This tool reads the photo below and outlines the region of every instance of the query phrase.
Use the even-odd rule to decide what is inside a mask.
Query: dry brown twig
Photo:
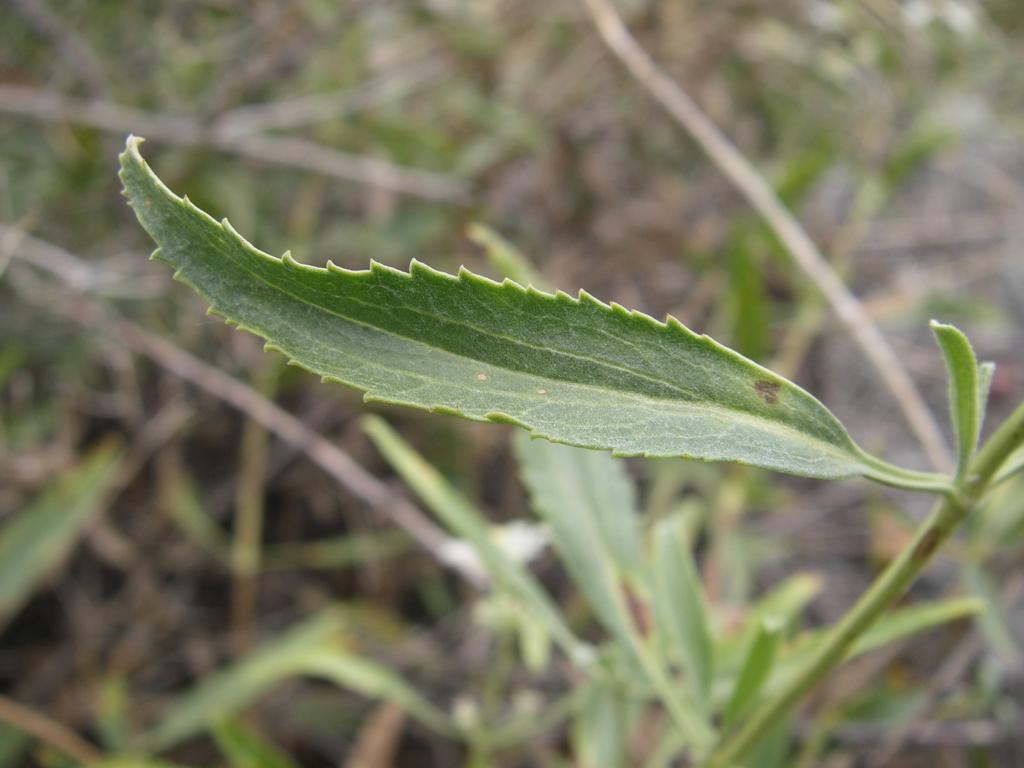
[[[896,399],[909,425],[923,446],[936,469],[945,470],[951,465],[951,455],[939,426],[900,360],[856,298],[836,274],[806,231],[783,204],[764,178],[678,84],[662,71],[631,35],[610,0],[582,0],[601,36],[610,50],[639,84],[657,101],[692,138],[764,219],[800,268],[821,292]]]

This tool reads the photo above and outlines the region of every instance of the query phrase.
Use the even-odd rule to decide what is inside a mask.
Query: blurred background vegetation
[[[532,520],[506,428],[362,405],[358,394],[320,383],[203,312],[203,303],[145,258],[151,247],[119,193],[115,158],[129,132],[147,136],[146,156],[169,184],[270,252],[361,269],[372,259],[403,268],[413,256],[448,272],[462,264],[493,277],[528,268],[495,235],[526,253],[538,282],[678,319],[796,380],[834,409],[862,445],[913,467],[927,464],[891,397],[817,292],[721,173],[608,53],[582,6],[573,0],[277,0],[126,3],[113,0],[4,0],[0,15],[0,766],[61,766],[128,752],[192,766],[672,765],[661,714],[617,696],[582,694],[578,673],[547,649],[545,633],[472,577],[472,556],[447,541],[426,549],[393,519],[414,496],[359,423],[368,410],[385,417],[472,509],[515,539],[579,636],[599,642],[603,631]],[[1024,9],[1017,0],[624,0],[618,5],[636,38],[765,174],[880,326],[941,420],[945,406],[943,366],[926,329],[931,316],[961,325],[986,359],[997,361],[989,424],[1020,400],[1024,389]],[[908,601],[973,596],[986,610],[862,655],[830,679],[762,761],[762,766],[1024,766],[1024,483],[1010,484],[915,587]],[[786,616],[787,638],[834,620],[907,539],[925,500],[856,483],[803,482],[735,466],[622,461],[638,490],[641,527],[675,514],[687,522],[715,636],[728,640],[768,603]],[[321,651],[332,661],[307,676],[310,659]],[[468,746],[450,729],[483,734]]]

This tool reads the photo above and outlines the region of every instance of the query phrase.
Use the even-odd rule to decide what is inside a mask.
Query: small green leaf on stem
[[[744,662],[738,675],[732,695],[724,711],[724,723],[727,728],[732,726],[754,704],[771,672],[784,625],[783,621],[773,617],[763,619],[751,643]]]
[[[980,378],[991,379],[991,366],[979,376],[979,367],[973,350],[966,336],[957,327],[932,320],[930,324],[944,358],[948,377],[948,392],[950,413],[957,444],[957,477],[962,478],[975,451],[980,430],[983,407]]]

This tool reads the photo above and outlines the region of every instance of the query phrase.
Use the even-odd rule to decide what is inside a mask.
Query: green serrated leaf
[[[413,260],[407,273],[373,263],[367,271],[348,271],[329,263],[326,270],[298,264],[287,254],[278,259],[254,249],[225,222],[220,223],[170,191],[150,170],[138,152],[139,139],[131,137],[121,158],[121,180],[140,222],[160,246],[154,255],[210,302],[212,312],[260,336],[306,370],[365,391],[365,399],[405,405],[482,420],[513,423],[549,440],[628,455],[689,457],[712,461],[735,461],[799,475],[827,478],[861,475],[909,488],[946,489],[945,479],[894,468],[861,452],[835,417],[818,400],[794,384],[669,318],[664,323],[614,304],[607,305],[582,292],[577,299],[562,293],[551,295],[507,281],[498,284],[462,269],[458,276],[446,275]]]
[[[930,324],[943,355],[947,370],[949,407],[957,445],[957,474],[962,477],[966,470],[975,450],[981,425],[982,399],[979,383],[979,367],[973,350],[966,336],[954,326],[934,321]],[[992,373],[986,370],[985,377],[989,381]]]

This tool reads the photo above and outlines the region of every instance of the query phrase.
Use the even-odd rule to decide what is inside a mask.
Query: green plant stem
[[[853,644],[895,600],[903,594],[936,552],[963,520],[986,490],[993,476],[1011,453],[1024,442],[1024,403],[1021,403],[996,431],[977,455],[965,480],[939,502],[908,545],[834,627],[825,642],[786,688],[762,704],[740,728],[728,734],[705,762],[705,768],[732,768],[740,766],[767,733],[811,690],[834,668],[843,661]]]

